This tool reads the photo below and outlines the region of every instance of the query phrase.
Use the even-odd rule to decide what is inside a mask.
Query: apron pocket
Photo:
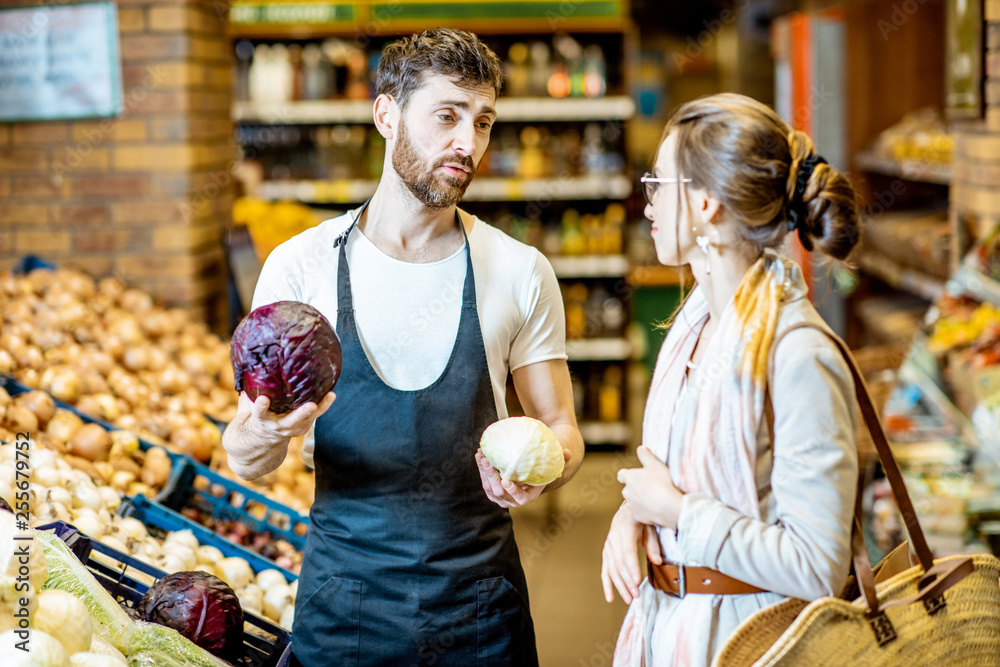
[[[478,603],[477,619],[478,629],[477,667],[509,667],[513,665],[528,665],[529,656],[534,656],[533,645],[533,630],[527,605],[518,590],[503,577],[497,577],[477,581]],[[528,641],[532,644],[532,650],[528,650]]]
[[[345,667],[355,667],[359,664],[360,644],[360,611],[362,582],[345,578],[331,577],[300,606],[296,608],[293,632],[293,652],[301,665],[334,664]]]

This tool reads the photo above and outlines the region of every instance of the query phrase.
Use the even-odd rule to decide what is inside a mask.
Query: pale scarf
[[[804,295],[806,288],[798,265],[768,250],[750,269],[721,317],[698,372],[696,383],[684,390],[687,363],[691,358],[710,311],[701,287],[694,289],[672,325],[658,358],[644,416],[643,444],[662,461],[668,461],[671,426],[682,391],[696,392],[697,402],[691,428],[681,440],[683,465],[670,469],[672,480],[681,491],[710,495],[751,519],[760,519],[756,474],[757,439],[764,407],[768,359],[783,299]],[[694,595],[681,600],[667,597],[645,583],[630,607],[619,636],[614,659],[615,667],[656,667],[689,664],[706,649],[707,634],[715,628],[716,596]],[[658,613],[672,613],[678,620],[666,625],[677,630],[674,637],[649,637]],[[674,530],[658,529],[665,558],[678,561],[680,555]],[[669,655],[659,655],[650,648],[661,645],[669,647]],[[684,613],[676,613],[683,603]]]

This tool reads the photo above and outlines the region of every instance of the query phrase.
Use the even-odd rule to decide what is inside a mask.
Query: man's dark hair
[[[393,98],[401,107],[405,107],[412,93],[421,87],[425,73],[433,73],[447,77],[457,84],[467,86],[492,86],[499,97],[503,81],[502,65],[497,55],[474,34],[459,30],[436,28],[401,39],[387,46],[383,52],[377,71],[376,94],[385,94]]]

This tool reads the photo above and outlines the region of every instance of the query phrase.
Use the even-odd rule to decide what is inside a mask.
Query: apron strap
[[[338,312],[353,312],[353,305],[351,296],[349,268],[346,259],[346,247],[348,238],[360,219],[361,215],[370,203],[370,197],[359,209],[352,222],[347,229],[334,240],[334,249],[339,248],[338,271],[338,285],[347,287],[338,291]],[[457,223],[463,234],[466,249],[467,264],[465,281],[463,291],[463,306],[470,307],[475,307],[477,302],[475,282],[471,258],[471,248],[469,244],[468,236],[458,210],[456,207],[455,217]]]

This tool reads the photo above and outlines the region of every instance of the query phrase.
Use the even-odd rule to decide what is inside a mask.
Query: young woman
[[[658,261],[673,266],[689,264],[697,284],[674,321],[658,357],[646,408],[639,468],[620,471],[624,501],[611,524],[603,553],[602,582],[609,603],[615,588],[630,607],[618,639],[615,666],[709,665],[734,629],[751,614],[787,596],[810,599],[839,593],[849,571],[851,529],[857,477],[855,398],[850,371],[826,334],[810,326],[783,333],[798,322],[826,328],[810,301],[800,267],[777,251],[791,233],[806,247],[843,260],[859,237],[855,194],[847,179],[816,154],[807,135],[791,129],[770,107],[743,96],[722,93],[683,105],[667,125],[651,172],[643,178]],[[637,546],[646,548],[651,576],[641,583]]]

